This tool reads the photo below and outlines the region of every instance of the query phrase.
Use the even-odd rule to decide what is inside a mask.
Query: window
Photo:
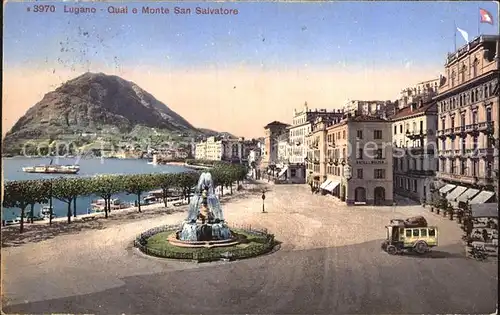
[[[342,138],[345,139],[346,139],[346,133],[345,129],[342,133]]]
[[[477,124],[477,112],[475,111],[473,112],[472,113],[472,124]]]
[[[461,175],[465,175],[467,167],[466,162],[465,158],[464,160],[463,158],[461,161],[460,173]]]
[[[400,133],[403,133],[403,125],[402,124],[398,127],[400,127],[399,130],[400,128]]]
[[[377,179],[384,179],[385,177],[385,169],[375,169],[374,172],[374,178]]]
[[[466,124],[465,118],[465,114],[464,112],[461,116],[461,125],[463,128]]]
[[[376,153],[375,159],[383,159],[383,151],[382,149],[378,149],[377,148]]]
[[[423,121],[420,121],[420,133],[423,133],[424,129],[423,125]]]
[[[359,159],[363,159],[363,150],[364,149],[360,148],[357,153],[358,153],[356,158]]]
[[[477,160],[473,160],[472,164],[473,162],[472,176],[475,177],[477,176],[478,172],[478,162]]]
[[[475,77],[477,76],[477,73],[478,61],[479,60],[475,59],[472,66],[472,76]]]
[[[407,231],[406,229],[406,237],[411,237],[412,235],[412,231],[408,229]]]
[[[417,180],[414,180],[413,183],[413,191],[416,192],[417,192]]]
[[[492,111],[491,107],[490,107],[486,109],[486,120],[487,122],[491,122],[492,120]]]
[[[363,139],[363,131],[361,130],[357,130],[357,138],[359,139]]]
[[[419,237],[419,229],[414,229],[412,230],[413,234],[413,237]]]
[[[491,178],[492,176],[492,162],[490,161],[486,161],[486,176],[487,178]]]
[[[426,237],[427,235],[427,229],[420,229],[420,234],[422,237]]]
[[[428,233],[430,237],[434,237],[436,234],[436,233],[435,229],[428,229],[428,232],[430,233]]]
[[[394,135],[398,134],[397,133],[397,126],[394,126]]]
[[[446,129],[445,120],[446,119],[442,119],[442,129],[441,127],[442,130]]]
[[[453,116],[451,119],[451,128],[453,129],[455,126],[455,120]]]
[[[296,169],[292,169],[290,170],[291,172],[291,177],[296,177]]]
[[[382,139],[382,130],[374,130],[374,139]]]
[[[441,142],[441,150],[445,150],[446,148],[446,141],[444,138]]]
[[[359,179],[363,179],[363,169],[357,169],[357,178]]]

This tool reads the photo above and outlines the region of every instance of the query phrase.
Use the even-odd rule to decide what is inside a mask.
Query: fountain
[[[237,239],[230,230],[224,219],[220,203],[216,195],[211,173],[204,171],[200,176],[194,195],[189,205],[188,215],[186,219],[183,223],[180,230],[170,236],[168,240],[172,245],[184,247],[206,247],[231,246],[238,243]]]

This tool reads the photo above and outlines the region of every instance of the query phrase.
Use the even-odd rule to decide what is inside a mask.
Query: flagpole
[[[478,5],[477,15],[478,14],[480,15],[477,18],[477,30],[478,38],[481,35],[480,30],[481,19],[480,10],[480,6]]]
[[[454,54],[457,50],[457,44],[456,40],[457,30],[455,19],[454,22],[454,52],[453,52]]]

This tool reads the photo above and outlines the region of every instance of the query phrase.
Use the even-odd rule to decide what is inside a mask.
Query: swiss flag
[[[494,24],[493,19],[493,17],[491,13],[484,9],[481,9],[480,7],[480,22],[483,23],[487,23],[492,25]]]

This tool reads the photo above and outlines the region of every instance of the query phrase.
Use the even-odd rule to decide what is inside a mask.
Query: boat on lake
[[[87,211],[87,213],[95,213],[104,212],[105,203],[105,199],[96,199],[98,200],[94,200],[91,202],[91,206]],[[117,210],[127,208],[131,206],[130,203],[124,202],[122,200],[118,199],[111,199],[110,202],[110,210]]]
[[[79,165],[62,165],[52,164],[52,159],[49,165],[40,165],[36,166],[22,167],[22,171],[29,173],[35,173],[56,174],[76,174],[78,173],[80,169]]]

